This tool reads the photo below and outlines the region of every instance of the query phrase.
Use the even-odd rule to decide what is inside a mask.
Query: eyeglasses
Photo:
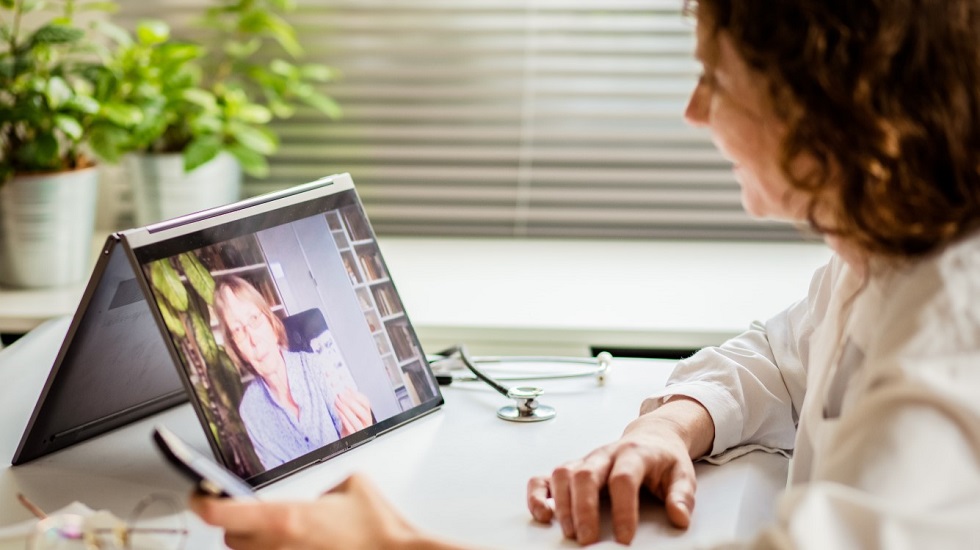
[[[141,500],[134,508],[126,522],[107,512],[97,512],[90,515],[70,514],[60,514],[48,515],[22,495],[18,494],[18,500],[39,519],[27,540],[26,550],[183,550],[188,532],[181,512],[181,508],[173,497],[161,494],[153,494]]]
[[[235,326],[229,331],[234,339],[238,340],[242,340],[246,330],[251,334],[256,332],[262,324],[262,321],[266,319],[264,315],[259,312],[255,312],[249,316],[245,323]]]

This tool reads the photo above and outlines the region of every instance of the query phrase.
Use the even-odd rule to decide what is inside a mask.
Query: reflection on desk
[[[356,470],[368,474],[402,513],[422,528],[474,546],[503,548],[563,546],[560,527],[535,525],[525,508],[525,487],[528,477],[548,472],[561,462],[580,457],[599,444],[615,439],[634,416],[643,397],[663,385],[672,366],[672,361],[617,359],[606,387],[599,387],[591,380],[548,381],[542,401],[558,408],[558,417],[546,422],[525,424],[504,422],[495,417],[503,398],[483,384],[460,384],[446,388],[444,408],[323,464],[316,465],[259,491],[264,499],[311,499]],[[23,466],[5,466],[0,474],[0,526],[27,519],[30,515],[16,503],[16,492],[23,492],[45,509],[57,509],[75,500],[122,515],[147,493],[165,491],[185,494],[191,488],[158,457],[149,437],[152,424],[163,423],[202,452],[209,452],[200,426],[190,406],[183,405]],[[779,456],[753,453],[723,466],[697,465],[698,481],[697,504],[689,531],[683,532],[668,526],[662,507],[651,498],[642,504],[641,525],[633,545],[640,547],[686,547],[696,544],[750,536],[773,517],[774,500],[785,484],[787,461]],[[0,353],[0,457],[9,463],[68,325],[67,318],[46,323]],[[220,548],[220,534],[187,514],[192,530],[188,548]],[[602,546],[613,547],[610,523],[606,520]]]

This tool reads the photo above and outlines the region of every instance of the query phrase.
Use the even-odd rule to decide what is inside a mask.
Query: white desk
[[[484,386],[464,385],[445,389],[445,408],[332,460],[284,479],[261,491],[263,498],[312,498],[353,471],[367,472],[408,519],[425,529],[481,547],[512,548],[565,547],[559,526],[543,527],[533,523],[524,507],[525,482],[530,475],[546,473],[563,461],[579,457],[601,443],[614,439],[634,415],[643,396],[663,383],[672,365],[670,361],[617,360],[608,385],[601,389],[584,380],[547,383],[544,401],[558,408],[555,420],[533,424],[507,423],[497,419],[494,412],[504,399]],[[44,509],[56,509],[76,500],[123,515],[145,494],[163,489],[183,495],[190,488],[158,458],[149,438],[150,425],[161,421],[203,451],[207,449],[200,427],[188,405],[184,405],[23,466],[0,469],[0,526],[30,517],[15,501],[15,493],[24,492]],[[698,465],[697,504],[690,530],[684,532],[668,527],[661,507],[651,499],[644,501],[636,546],[663,548],[679,547],[751,534],[773,516],[773,500],[785,483],[787,460],[777,456],[754,453],[723,466]],[[44,324],[0,354],[0,464],[8,464],[67,327],[67,318]],[[192,534],[190,549],[219,547],[220,534],[188,516]],[[605,526],[604,545],[610,547],[611,527]]]
[[[804,296],[813,270],[827,261],[831,253],[824,245],[811,243],[755,243],[684,241],[514,240],[494,239],[404,238],[387,237],[379,241],[407,310],[426,348],[434,351],[458,343],[466,343],[475,354],[587,354],[590,345],[630,348],[697,348],[718,343],[746,329],[752,320],[767,318]],[[0,289],[0,332],[24,332],[46,320],[73,312],[84,286],[41,292]]]

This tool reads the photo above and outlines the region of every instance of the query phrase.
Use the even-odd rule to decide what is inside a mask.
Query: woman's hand
[[[341,437],[345,437],[366,427],[373,424],[373,419],[370,401],[365,394],[349,389],[336,396],[334,403],[334,407],[340,418],[341,424]]]
[[[404,520],[365,477],[355,474],[314,502],[268,502],[222,499],[195,494],[191,498],[189,507],[207,523],[224,529],[226,545],[235,550],[266,550],[305,549],[309,550],[399,548],[450,548],[439,541],[425,536]]]
[[[689,524],[694,505],[696,485],[692,456],[701,456],[709,450],[714,436],[714,428],[709,413],[698,402],[685,398],[675,398],[660,408],[633,421],[618,441],[600,447],[583,458],[558,467],[550,476],[533,478],[528,482],[527,505],[535,520],[547,524],[556,516],[564,535],[584,545],[599,541],[600,491],[607,488],[611,502],[614,537],[620,543],[629,544],[635,536],[638,522],[640,489],[645,486],[665,503],[668,520],[675,526],[685,529]]]

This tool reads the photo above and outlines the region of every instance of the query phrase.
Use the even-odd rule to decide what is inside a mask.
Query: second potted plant
[[[277,50],[292,60],[302,54],[291,26],[277,14],[276,2],[261,0],[222,0],[204,16],[204,24],[212,39],[205,45],[172,40],[168,26],[160,21],[141,21],[132,40],[124,33],[117,33],[117,49],[112,53],[100,78],[97,94],[104,102],[122,106],[118,120],[97,127],[94,145],[100,154],[111,161],[124,157],[134,185],[136,223],[141,225],[239,199],[242,172],[261,178],[268,174],[267,156],[278,150],[278,137],[266,125],[275,118],[291,116],[297,102],[302,102],[333,118],[339,115],[337,104],[316,90],[314,83],[331,79],[331,70],[321,65],[300,65],[268,53]]]

